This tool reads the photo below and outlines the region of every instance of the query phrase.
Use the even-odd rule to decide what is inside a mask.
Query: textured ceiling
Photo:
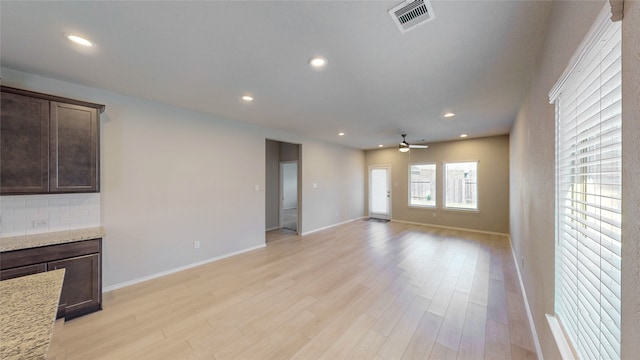
[[[404,34],[396,28],[387,12],[400,1],[274,1],[124,2],[116,1],[94,2],[32,2],[3,0],[0,4],[0,60],[2,66],[177,106],[225,118],[284,130],[357,148],[373,148],[380,144],[391,146],[399,142],[401,133],[408,133],[409,142],[420,140],[427,142],[455,139],[463,132],[475,137],[508,133],[524,96],[545,32],[550,6],[548,1],[436,1],[432,2],[435,19]],[[77,33],[95,41],[96,47],[88,50],[79,48],[65,39],[64,33]],[[316,54],[328,58],[328,66],[320,71],[311,69],[307,61]],[[243,103],[239,98],[249,92],[256,100],[249,104]],[[458,115],[447,119],[441,115],[451,110]],[[338,131],[344,131],[346,135],[338,138]]]

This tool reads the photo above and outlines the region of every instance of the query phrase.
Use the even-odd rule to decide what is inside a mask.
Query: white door
[[[391,201],[390,184],[390,168],[385,166],[369,167],[369,217],[373,218],[389,220],[390,218],[390,205]]]

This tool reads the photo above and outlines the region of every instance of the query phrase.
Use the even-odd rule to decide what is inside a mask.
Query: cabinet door
[[[12,194],[44,193],[48,192],[49,146],[49,101],[20,95],[2,92],[0,110],[1,114],[0,125],[0,191],[3,195]]]
[[[8,269],[0,271],[0,280],[5,280],[23,276],[44,272],[47,270],[46,264],[42,263],[43,264],[28,265],[15,268]]]
[[[99,188],[98,170],[99,166],[98,151],[98,113],[96,109],[87,107],[51,101],[50,163],[50,192],[98,192]]]
[[[64,315],[66,319],[69,319],[100,309],[101,305],[101,293],[100,254],[91,254],[57,261],[49,262],[47,268],[49,271],[62,268],[66,269],[58,312],[58,317]]]

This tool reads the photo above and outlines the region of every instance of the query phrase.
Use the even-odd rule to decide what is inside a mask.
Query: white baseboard
[[[277,227],[268,228],[264,231],[270,231],[280,229],[280,227],[276,226]]]
[[[157,278],[192,268],[227,258],[244,253],[258,249],[266,247],[266,244],[262,244],[257,246],[248,248],[227,254],[212,258],[201,261],[183,266],[165,271],[138,278],[128,281],[120,283],[103,288],[103,292],[107,292],[133,285],[139,283]]]
[[[366,218],[365,216],[361,216],[356,218],[345,221],[327,226],[309,231],[307,232],[301,233],[301,236],[309,235],[310,234],[324,230],[330,229],[331,228],[349,223],[360,220]]]
[[[527,297],[523,280],[520,269],[519,263],[517,258],[515,252],[511,239],[510,235],[508,235],[511,251],[518,277],[522,294],[523,296],[525,307],[527,314],[531,332],[533,337],[535,347],[538,359],[543,359],[541,347],[533,319],[532,313],[528,301],[528,297]]]
[[[494,235],[505,236],[509,236],[509,234],[505,233],[494,232],[474,229],[455,227],[425,223],[414,222],[394,219],[391,219],[392,222],[403,223],[407,224],[416,225],[426,226],[440,228],[453,230],[464,231],[479,233]]]

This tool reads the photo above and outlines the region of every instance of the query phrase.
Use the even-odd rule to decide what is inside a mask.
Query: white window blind
[[[620,359],[621,227],[622,176],[621,125],[622,96],[621,85],[621,25],[607,20],[591,31],[592,37],[571,68],[563,76],[550,95],[551,99],[556,105],[556,213],[555,312],[580,359]]]

